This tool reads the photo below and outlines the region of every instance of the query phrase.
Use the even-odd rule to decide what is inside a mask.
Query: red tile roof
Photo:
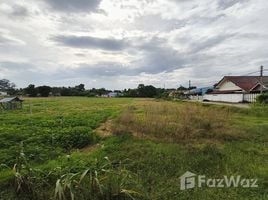
[[[225,76],[220,82],[216,84],[216,87],[220,85],[222,83],[226,81],[229,81],[233,83],[242,89],[248,92],[253,90],[259,85],[260,85],[261,80],[260,76]],[[263,84],[267,86],[268,84],[268,76],[263,76]]]

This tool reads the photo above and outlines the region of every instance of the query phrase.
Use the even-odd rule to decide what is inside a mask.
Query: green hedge
[[[68,130],[64,130],[60,133],[56,135],[56,142],[61,146],[66,149],[78,148],[82,148],[86,146],[95,142],[96,138],[95,134],[90,127],[81,127],[75,127]]]
[[[257,97],[257,103],[268,104],[268,93],[265,93],[260,95]]]

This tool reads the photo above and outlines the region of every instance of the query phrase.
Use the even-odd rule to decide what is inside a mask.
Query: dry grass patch
[[[126,133],[130,133],[136,136],[150,138],[163,139],[172,142],[181,142],[198,139],[201,140],[223,140],[234,139],[241,136],[237,130],[233,131],[234,128],[231,125],[232,117],[232,113],[228,111],[228,109],[221,109],[205,107],[199,104],[191,103],[179,103],[160,101],[145,100],[143,101],[137,101],[134,105],[130,106],[125,110],[117,121],[113,128],[113,132],[116,134]]]
[[[111,120],[107,120],[107,121],[101,124],[99,128],[95,129],[96,134],[101,137],[104,138],[112,135],[113,123],[113,121]]]

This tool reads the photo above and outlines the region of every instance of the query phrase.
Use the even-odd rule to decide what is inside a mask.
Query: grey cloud
[[[168,31],[181,28],[185,26],[186,25],[186,21],[182,20],[176,20],[172,19],[170,20],[164,19],[159,15],[144,15],[146,16],[141,16],[135,19],[134,26],[135,28],[147,30],[152,31]]]
[[[121,75],[134,76],[138,75],[142,73],[151,74],[156,74],[164,72],[171,72],[177,69],[182,68],[187,62],[186,55],[180,53],[167,44],[167,40],[162,38],[156,37],[149,39],[143,38],[137,38],[131,42],[137,44],[134,46],[130,46],[129,51],[133,51],[137,53],[142,55],[141,59],[134,60],[125,66],[119,63],[99,63],[95,65],[91,65],[85,64],[80,65],[78,74],[85,74],[97,76],[119,76]]]
[[[237,4],[238,3],[245,3],[250,1],[248,0],[218,0],[218,7],[221,9],[226,9],[231,7]]]
[[[142,53],[143,55],[143,59],[140,59],[133,62],[132,65],[137,66],[136,71],[138,73],[142,73],[142,72],[150,74],[157,74],[163,72],[170,72],[180,68],[183,68],[185,63],[186,63],[186,59],[184,54],[180,53],[171,46],[168,43],[167,39],[156,37],[154,37],[149,40],[143,41],[142,37],[135,42],[139,44],[136,47],[137,51]]]
[[[162,46],[164,47],[159,47],[154,49],[154,51],[151,51],[145,52],[144,59],[138,60],[133,63],[135,65],[139,66],[135,71],[138,73],[142,73],[142,72],[150,74],[157,74],[163,72],[171,72],[175,70],[183,67],[186,61],[184,55],[179,53],[175,50],[172,48],[168,46]]]
[[[25,86],[31,83],[34,83],[38,81],[41,82],[44,80],[49,80],[50,76],[47,75],[43,73],[38,70],[38,67],[30,63],[22,62],[21,62],[2,61],[1,63],[0,61],[0,78],[5,78],[10,80],[20,86],[24,85]]]
[[[136,41],[138,45],[130,47],[134,50],[142,54],[142,58],[136,60],[132,62],[127,65],[123,65],[119,63],[111,62],[99,63],[94,65],[86,64],[87,63],[82,64],[70,74],[78,76],[77,75],[82,74],[85,76],[102,76],[107,77],[124,75],[127,76],[136,76],[142,73],[151,74],[156,74],[164,72],[171,72],[177,69],[182,68],[187,61],[186,56],[179,53],[167,44],[165,39],[155,37],[147,41],[142,41],[142,38],[136,38],[140,40],[140,44]]]
[[[104,76],[108,77],[109,76],[113,76],[126,75],[126,74],[130,75],[132,74],[130,69],[126,67],[119,63],[107,62],[103,62],[105,63],[100,63],[93,65],[85,64],[80,64],[79,68],[73,70],[75,75],[79,75],[83,74],[85,76],[97,77]]]
[[[83,53],[75,53],[76,56],[81,57],[85,57],[87,55]]]
[[[0,47],[6,45],[4,46],[13,45],[21,44],[21,43],[4,35],[0,32]]]
[[[88,12],[88,13],[97,11],[101,0],[43,0],[50,5],[53,9],[65,12]]]
[[[20,62],[3,61],[1,62],[0,63],[0,71],[3,70],[14,71],[21,72],[26,70],[26,71],[28,70],[35,69],[33,64]]]
[[[112,39],[113,38],[105,39],[87,36],[66,36],[60,35],[55,37],[54,37],[51,39],[62,45],[72,47],[78,48],[97,49],[101,49],[111,51],[118,51],[123,49],[127,47],[128,45],[126,41],[122,40]]]
[[[0,36],[0,45],[8,44],[13,42],[13,41],[1,35]]]
[[[221,44],[225,41],[235,36],[237,34],[223,34],[221,35],[214,36],[207,38],[203,38],[199,40],[201,41],[195,41],[190,43],[191,49],[191,53],[199,53],[205,50],[207,50]]]
[[[29,12],[27,8],[23,6],[19,5],[14,5],[12,8],[12,10],[10,14],[9,15],[13,17],[25,17],[29,15]]]
[[[187,26],[188,24],[190,25],[207,26],[208,24],[217,23],[218,23],[219,20],[224,18],[225,17],[227,16],[223,14],[217,14],[217,15],[210,17],[201,17],[197,15],[190,17],[192,18],[187,19]]]

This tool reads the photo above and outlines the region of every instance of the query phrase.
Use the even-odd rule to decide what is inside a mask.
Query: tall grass
[[[14,189],[17,199],[35,199],[74,200],[84,200],[88,199],[93,200],[99,200],[101,199],[110,200],[114,199],[121,200],[135,199],[135,197],[141,197],[140,189],[138,181],[137,175],[129,171],[122,162],[111,162],[107,156],[101,160],[95,159],[92,163],[87,163],[87,166],[74,166],[69,155],[63,166],[58,166],[52,169],[47,170],[34,167],[29,164],[23,150],[23,145],[21,151],[17,159],[17,162],[12,169],[14,184],[11,184]]]
[[[55,192],[54,199],[63,200],[70,199],[74,200],[75,199],[85,199],[98,200],[102,199],[109,200],[116,199],[121,200],[134,199],[141,196],[140,192],[137,191],[138,187],[138,183],[136,179],[136,175],[132,172],[128,171],[122,163],[114,163],[109,160],[106,156],[103,163],[96,160],[89,168],[79,172],[75,173],[70,172],[62,175],[56,182]]]
[[[149,103],[145,102],[140,102],[136,105],[128,107],[118,120],[114,128],[114,134],[127,133],[131,133],[137,136],[150,137],[178,142],[182,142],[194,139],[227,139],[230,137],[236,137],[233,133],[231,123],[232,118],[228,109],[220,109],[215,108],[211,109],[208,107],[203,106],[199,104],[177,103],[169,102],[162,102],[150,101]]]

